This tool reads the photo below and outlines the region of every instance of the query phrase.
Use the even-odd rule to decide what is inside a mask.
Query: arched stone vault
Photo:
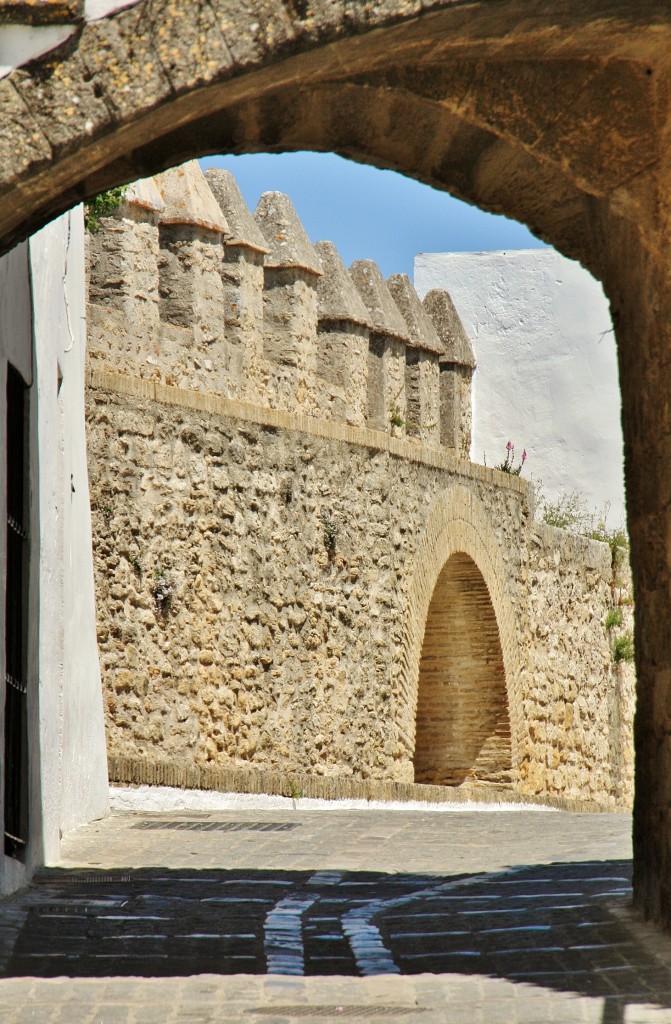
[[[63,210],[102,189],[205,153],[319,148],[399,170],[491,210],[517,217],[565,254],[580,260],[602,281],[611,302],[619,350],[629,521],[637,605],[637,793],[635,809],[635,899],[646,915],[671,925],[671,832],[666,779],[671,778],[671,480],[671,395],[670,114],[671,11],[664,0],[551,0],[531,6],[524,0],[387,0],[372,7],[363,0],[249,0],[244,6],[227,0],[144,0],[114,15],[85,25],[80,3],[63,5],[74,27],[63,46],[0,80],[0,247],[6,249]]]
[[[143,0],[125,12],[80,27],[62,47],[0,82],[3,111],[12,132],[5,132],[1,187],[13,201],[0,220],[0,235],[9,243],[88,194],[175,163],[195,153],[328,148],[360,160],[396,168],[481,205],[517,216],[570,254],[584,255],[591,203],[617,189],[624,201],[636,200],[639,179],[657,159],[656,133],[664,100],[669,23],[663,3],[546,3],[532,12],[520,1],[463,3],[458,0],[388,0],[372,9],[364,2],[317,0],[297,6],[277,0],[256,0],[242,8],[225,0]]]
[[[486,586],[496,619],[503,658],[511,733],[511,757],[513,772],[517,771],[525,752],[525,728],[520,683],[520,669],[517,648],[518,643],[513,601],[506,582],[509,577],[489,516],[478,498],[466,487],[456,486],[441,494],[433,503],[414,557],[406,603],[405,631],[399,659],[405,691],[400,705],[404,717],[399,722],[399,734],[412,750],[415,746],[415,728],[421,655],[430,604],[440,575],[449,559],[456,554],[465,554],[474,562]]]

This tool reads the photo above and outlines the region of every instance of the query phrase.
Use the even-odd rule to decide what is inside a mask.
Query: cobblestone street
[[[625,815],[597,815],[542,811],[310,811],[268,809],[155,813],[122,812],[80,829],[65,838],[60,865],[43,870],[30,888],[0,903],[0,1022],[28,1022],[199,1022],[398,1019],[431,1022],[654,1024],[671,1021],[671,942],[639,923],[630,910],[630,818]]]

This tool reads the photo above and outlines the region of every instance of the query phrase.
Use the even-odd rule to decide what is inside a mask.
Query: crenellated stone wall
[[[466,458],[470,445],[470,421],[460,412],[456,415],[439,396],[448,387],[464,392],[461,402],[470,409],[470,382],[475,363],[454,307],[446,314],[432,296],[423,306],[406,275],[394,275],[386,283],[373,261],[357,261],[348,272],[331,242],[311,243],[287,196],[266,192],[252,217],[230,172],[212,169],[204,177],[195,161],[130,186],[116,214],[104,219],[104,229],[89,237],[89,363],[152,380],[278,408],[409,436],[433,447],[447,446]],[[450,331],[459,333],[461,348],[457,352]]]
[[[631,792],[631,703],[603,621],[613,601],[610,549],[536,524],[528,482],[469,462],[472,350],[447,293],[434,291],[421,304],[406,277],[383,278],[373,262],[357,261],[348,273],[330,242],[312,246],[286,196],[267,192],[252,218],[227,172],[208,172],[207,182],[194,163],[132,186],[125,202],[90,241],[90,315],[88,421],[100,649],[105,691],[108,750],[113,763],[196,765],[345,780],[497,787],[530,796],[568,798],[609,806],[628,804]],[[422,708],[439,709],[440,728],[424,728]]]

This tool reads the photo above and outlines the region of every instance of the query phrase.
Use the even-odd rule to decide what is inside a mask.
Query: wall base
[[[180,764],[167,761],[115,756],[110,756],[108,762],[110,783],[125,785],[150,785],[221,792],[290,796],[329,800],[356,799],[396,802],[420,801],[427,803],[461,803],[473,800],[484,803],[536,804],[574,812],[613,812],[613,808],[591,801],[583,801],[552,796],[531,795],[518,792],[513,785],[506,785],[465,782],[457,788],[375,780],[356,780],[344,778],[330,778],[299,773],[277,773],[245,768],[227,768]]]

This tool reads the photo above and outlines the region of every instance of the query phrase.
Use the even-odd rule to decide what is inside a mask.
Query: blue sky
[[[209,157],[200,161],[203,170],[213,166],[224,167],[232,171],[248,206],[253,212],[262,191],[280,191],[289,195],[312,241],[329,240],[335,243],[346,265],[358,258],[371,258],[377,262],[385,277],[393,273],[407,273],[412,279],[414,256],[420,252],[508,250],[543,247],[542,243],[523,226],[504,217],[491,215],[397,173],[354,163],[333,154],[291,153]]]

